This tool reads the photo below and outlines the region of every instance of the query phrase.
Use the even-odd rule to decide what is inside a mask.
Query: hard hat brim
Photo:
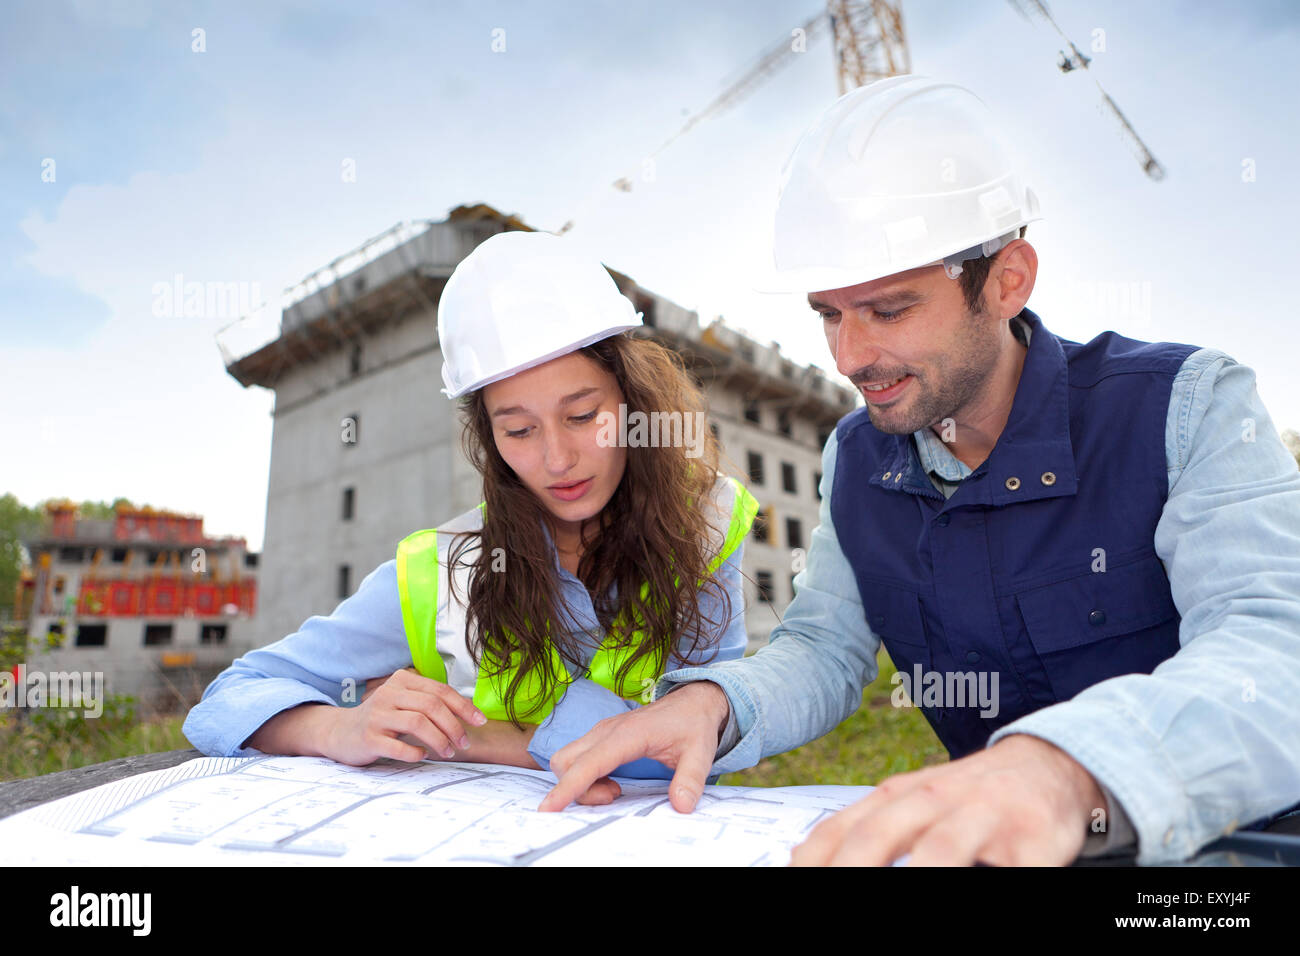
[[[585,337],[575,343],[566,346],[522,364],[487,375],[454,391],[444,387],[439,391],[449,399],[453,400],[485,386],[546,363],[614,335],[630,330],[644,327],[643,313],[635,312],[636,322],[619,324]],[[444,372],[444,383],[447,378]]]
[[[921,268],[944,265],[944,259],[919,259],[913,263],[906,260],[889,266],[888,271],[869,267],[850,269],[839,267],[814,267],[780,270],[770,265],[752,273],[750,281],[752,290],[761,294],[806,294],[847,288]],[[988,240],[982,236],[977,238],[965,238],[949,244],[957,247],[952,253],[961,252]],[[1006,227],[1006,233],[1017,232],[1023,226],[1043,218],[1037,214]]]
[[[759,294],[805,294],[851,287],[936,263],[928,261],[915,263],[887,273],[878,274],[870,270],[850,270],[835,268],[814,268],[777,271],[768,267],[751,275],[751,289]]]

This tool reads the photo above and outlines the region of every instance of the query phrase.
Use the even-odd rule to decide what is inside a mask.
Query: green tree
[[[6,493],[0,500],[0,619],[13,617],[15,613],[14,600],[23,560],[21,541],[48,533],[49,527],[44,505],[55,499],[45,499],[31,507],[25,506],[11,493]],[[129,500],[119,497],[110,504],[102,501],[83,501],[78,506],[79,517],[89,519],[113,519],[119,504],[134,507]]]
[[[13,617],[15,592],[22,564],[22,539],[32,537],[41,531],[44,523],[43,508],[25,506],[11,493],[6,493],[0,500],[0,618]]]
[[[123,504],[129,507],[135,507],[127,498],[118,497],[111,504],[86,500],[78,505],[80,517],[88,519],[111,519],[115,517],[118,505]]]

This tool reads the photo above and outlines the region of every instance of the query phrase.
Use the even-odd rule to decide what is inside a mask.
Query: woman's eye
[[[505,436],[513,438],[521,438],[525,436],[529,430],[527,427],[522,429],[513,431],[509,430],[505,430]]]
[[[592,411],[580,416],[573,416],[572,420],[576,422],[583,423],[593,420],[596,415],[596,411],[594,408]]]

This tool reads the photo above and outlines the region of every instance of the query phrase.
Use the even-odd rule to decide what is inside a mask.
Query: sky
[[[824,32],[739,103],[658,152],[686,118],[819,9],[821,4],[756,0],[625,2],[121,2],[11,1],[0,7],[0,392],[5,442],[0,454],[0,487],[29,505],[48,497],[134,501],[204,515],[207,534],[245,536],[254,551],[262,547],[274,394],[228,376],[215,336],[248,304],[277,302],[282,290],[401,220],[441,219],[456,205],[483,201],[540,229],[560,229],[641,285],[711,320],[717,315],[796,360],[834,369],[818,320],[802,296],[755,293],[754,277],[770,258],[771,223],[781,169],[800,134],[838,95],[829,41]],[[1300,428],[1297,312],[1290,282],[1297,270],[1300,169],[1300,3],[1058,0],[1050,5],[1058,25],[1093,60],[1087,73],[1057,71],[1058,35],[1001,0],[902,0],[912,70],[964,84],[990,105],[1041,203],[1043,219],[1029,226],[1040,269],[1029,305],[1058,336],[1084,342],[1103,331],[1218,348],[1252,368],[1276,429]],[[1095,80],[1107,89],[1168,173],[1153,183],[1100,109]],[[195,314],[166,301],[175,282],[234,286],[244,298]],[[610,187],[621,176],[633,180],[630,193]]]

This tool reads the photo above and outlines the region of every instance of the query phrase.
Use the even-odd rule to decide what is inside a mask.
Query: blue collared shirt
[[[1256,392],[1254,371],[1219,351],[1201,348],[1186,358],[1172,385],[1165,435],[1169,488],[1153,541],[1181,616],[1179,651],[1148,675],[1134,674],[1107,679],[1066,700],[1029,714],[990,735],[988,747],[1012,733],[1027,733],[1051,742],[1071,755],[1098,781],[1111,806],[1109,834],[1088,838],[1085,853],[1137,838],[1140,864],[1180,861],[1221,835],[1291,807],[1300,799],[1300,474]],[[733,712],[712,770],[720,774],[753,766],[764,756],[793,749],[832,730],[860,706],[862,689],[876,678],[879,639],[867,626],[853,571],[839,546],[830,511],[838,439],[833,432],[823,452],[820,524],[813,534],[805,568],[796,578],[796,596],[767,646],[749,659],[667,673],[656,688],[656,697],[689,680],[712,679],[726,691]],[[956,481],[971,473],[928,429],[915,433],[917,456],[928,471]]]
[[[329,616],[310,616],[295,633],[239,657],[209,685],[184,722],[183,733],[196,748],[208,756],[249,756],[261,752],[241,745],[272,716],[308,701],[350,707],[361,701],[366,679],[385,677],[413,663],[402,619],[394,558],[378,566]],[[577,679],[534,733],[528,753],[546,770],[555,751],[589,731],[597,721],[642,706],[639,700],[626,700],[591,680]],[[717,571],[717,579],[730,596],[731,618],[717,646],[716,662],[742,657],[747,642],[741,572],[743,541]],[[575,632],[590,661],[600,631],[592,598],[580,580],[560,565],[558,554],[554,555],[561,597],[574,614]],[[643,759],[623,765],[615,772],[622,776],[670,778],[672,771],[656,761]],[[706,620],[722,620],[721,602],[707,589],[700,595],[700,614]]]

